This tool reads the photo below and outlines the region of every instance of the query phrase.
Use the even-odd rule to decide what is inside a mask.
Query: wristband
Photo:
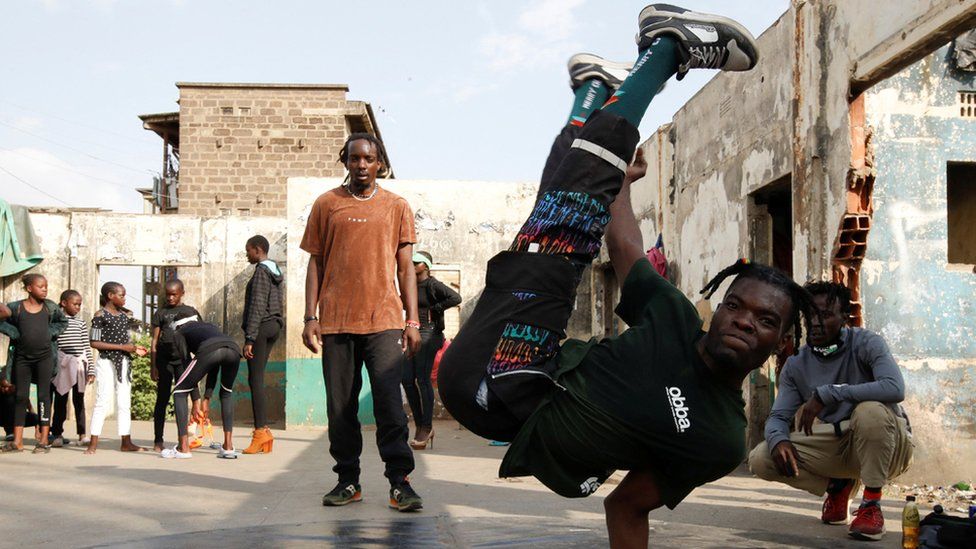
[[[319,320],[317,316],[308,316],[304,318],[304,323],[306,323],[306,324],[311,321],[317,321]]]
[[[421,326],[419,322],[417,321],[407,320],[405,324],[406,324],[406,328],[414,328],[419,330]]]

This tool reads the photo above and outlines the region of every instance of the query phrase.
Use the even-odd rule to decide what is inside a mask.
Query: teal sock
[[[575,92],[575,98],[568,123],[574,125],[579,126],[583,125],[592,112],[600,108],[606,100],[609,95],[609,87],[601,79],[593,78],[583,83]]]
[[[601,109],[605,111],[623,117],[636,127],[639,125],[653,97],[658,93],[669,78],[677,72],[678,64],[677,50],[678,46],[676,40],[670,37],[664,36],[656,39],[648,48],[641,52],[633,69],[618,89]]]

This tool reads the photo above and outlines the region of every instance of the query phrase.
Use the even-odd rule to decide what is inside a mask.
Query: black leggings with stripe
[[[233,385],[239,369],[240,353],[231,348],[221,347],[202,355],[196,356],[183,372],[174,389],[174,405],[179,437],[187,435],[187,428],[189,417],[189,407],[187,401],[187,396],[193,389],[198,387],[199,382],[210,373],[219,370],[222,424],[224,432],[231,432],[233,423],[233,405],[231,398]]]

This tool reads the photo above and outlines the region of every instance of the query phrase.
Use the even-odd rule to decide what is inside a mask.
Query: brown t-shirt
[[[338,187],[319,196],[313,204],[300,247],[310,254],[324,256],[324,270],[319,295],[319,321],[322,334],[350,333],[363,334],[404,328],[403,306],[396,288],[396,253],[399,246],[416,242],[413,212],[405,199],[380,187],[369,201],[356,200],[344,187]]]

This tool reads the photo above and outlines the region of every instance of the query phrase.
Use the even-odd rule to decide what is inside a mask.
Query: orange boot
[[[269,428],[265,427],[253,430],[252,440],[249,446],[242,452],[246,454],[271,453],[273,446],[274,438]]]

